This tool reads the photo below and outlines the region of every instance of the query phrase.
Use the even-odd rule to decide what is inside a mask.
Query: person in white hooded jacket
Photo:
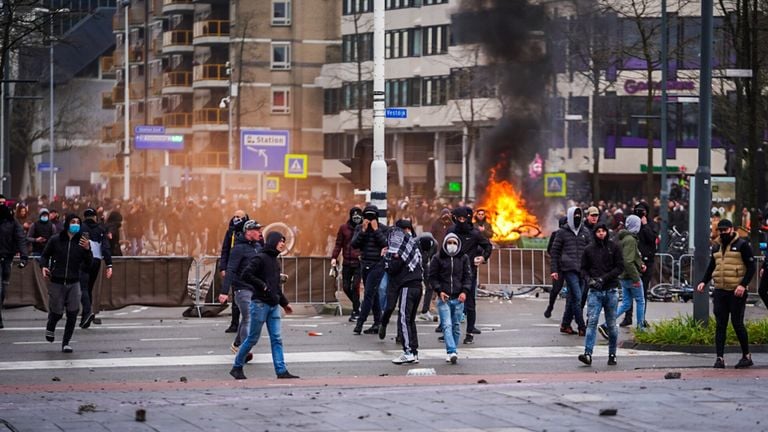
[[[461,241],[456,234],[450,233],[445,236],[441,251],[432,258],[429,268],[429,283],[438,294],[437,307],[447,353],[446,362],[456,364],[458,360],[457,344],[461,336],[461,318],[464,308],[464,303],[471,291],[472,273],[469,256],[467,254],[459,255],[461,248]]]

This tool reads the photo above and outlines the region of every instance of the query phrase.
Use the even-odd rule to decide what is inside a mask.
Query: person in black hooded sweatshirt
[[[80,269],[91,267],[93,260],[91,249],[91,244],[81,233],[81,220],[76,214],[66,215],[63,231],[54,235],[48,242],[39,260],[44,278],[49,279],[49,311],[45,337],[48,342],[54,342],[56,325],[66,310],[66,320],[64,336],[62,342],[62,352],[67,353],[74,352],[69,344],[73,335],[79,309],[81,296]]]
[[[99,277],[101,272],[101,263],[104,262],[106,266],[105,275],[108,280],[112,277],[113,267],[110,242],[109,241],[107,228],[97,221],[97,211],[92,208],[87,208],[83,213],[84,219],[80,229],[81,235],[89,240],[91,245],[90,249],[93,257],[91,264],[82,268],[80,273],[81,293],[81,301],[82,309],[80,327],[87,330],[93,322],[100,323],[100,321],[96,321],[96,316],[93,312],[93,291],[95,284]]]
[[[281,290],[281,267],[277,258],[285,249],[285,237],[278,232],[271,232],[267,235],[265,245],[261,252],[252,258],[241,274],[241,279],[252,292],[251,302],[249,308],[250,323],[247,337],[241,344],[230,373],[237,380],[246,379],[243,369],[247,355],[258,341],[263,325],[266,323],[270,340],[273,363],[277,378],[281,379],[300,378],[288,372],[284,359],[283,345],[281,335],[281,306],[288,315],[294,311]]]
[[[357,322],[360,310],[360,304],[359,287],[361,278],[360,267],[360,250],[352,246],[352,239],[354,235],[356,227],[362,224],[363,220],[363,211],[358,207],[352,207],[349,211],[349,218],[345,223],[340,225],[336,236],[335,245],[331,255],[331,267],[337,267],[337,259],[340,253],[343,257],[342,270],[342,287],[344,292],[352,303],[353,310],[348,322]]]
[[[7,290],[10,283],[11,273],[11,266],[14,256],[19,252],[21,260],[18,266],[22,268],[27,264],[27,246],[23,228],[21,224],[13,218],[13,214],[10,208],[6,206],[6,198],[0,193],[0,265],[2,276],[2,280],[0,286],[0,329],[4,328],[2,317],[2,307]]]
[[[226,270],[228,267],[228,263],[232,248],[234,248],[237,233],[242,233],[244,224],[250,219],[245,210],[236,210],[230,221],[222,243],[219,265],[220,274],[223,281],[226,276]],[[230,326],[225,331],[225,333],[237,333],[238,331],[241,312],[236,302],[233,301],[231,305],[231,319]]]

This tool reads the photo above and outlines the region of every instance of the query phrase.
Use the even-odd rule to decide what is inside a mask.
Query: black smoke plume
[[[483,176],[487,176],[491,169],[500,164],[496,178],[510,180],[510,173],[519,170],[526,172],[528,164],[540,147],[542,124],[548,124],[545,115],[546,92],[551,82],[550,60],[547,53],[545,37],[550,20],[544,7],[525,0],[463,0],[459,11],[453,18],[454,35],[458,43],[480,44],[489,58],[489,66],[498,88],[497,96],[500,100],[504,110],[503,117],[492,132],[482,136],[479,166],[480,177],[475,195],[480,199],[485,187]]]

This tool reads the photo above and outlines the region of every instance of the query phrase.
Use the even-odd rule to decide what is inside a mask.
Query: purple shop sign
[[[288,152],[289,146],[289,131],[285,130],[243,130],[241,133],[241,143],[240,150],[242,170],[282,173],[284,169],[285,156]]]
[[[661,81],[637,81],[629,79],[625,81],[624,89],[627,94],[633,94],[648,90],[650,84],[654,89],[661,90]],[[667,81],[668,90],[676,91],[685,91],[683,90],[691,91],[695,90],[695,81]]]

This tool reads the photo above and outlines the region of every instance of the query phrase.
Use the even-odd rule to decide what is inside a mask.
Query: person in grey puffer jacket
[[[567,226],[560,229],[553,243],[551,251],[551,276],[553,280],[563,278],[568,288],[566,306],[561,324],[560,332],[567,334],[576,334],[570,325],[574,319],[578,326],[578,335],[585,336],[586,328],[581,309],[581,298],[584,287],[584,282],[580,274],[581,263],[584,250],[591,242],[589,230],[583,227],[583,213],[581,208],[575,207],[570,207],[567,212]]]

